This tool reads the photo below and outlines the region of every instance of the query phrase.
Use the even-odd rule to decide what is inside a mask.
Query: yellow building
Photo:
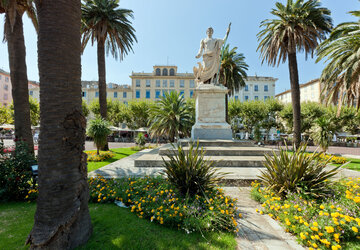
[[[0,69],[0,105],[7,107],[12,103],[12,87],[10,77],[10,73]]]
[[[132,83],[132,91],[133,99],[140,99],[151,100],[155,101],[159,99],[167,93],[175,91],[181,94],[186,98],[193,98],[194,90],[196,86],[194,79],[194,75],[191,73],[177,73],[177,66],[153,66],[153,73],[137,73],[133,72],[130,76]]]
[[[300,84],[300,102],[316,102],[321,103],[321,94],[322,90],[321,85],[319,79],[316,79],[304,84]],[[283,92],[276,95],[275,98],[284,103],[290,103],[292,102],[291,97],[291,90],[288,90]]]
[[[131,89],[129,85],[120,85],[113,83],[108,83],[107,86],[107,98],[113,100],[117,100],[125,104],[127,104],[132,98],[132,93]],[[94,100],[98,100],[99,96],[98,82],[96,81],[82,81],[82,97],[86,102],[88,104],[92,103]]]

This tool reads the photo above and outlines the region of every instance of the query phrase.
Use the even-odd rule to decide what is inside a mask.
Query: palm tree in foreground
[[[262,29],[258,34],[259,45],[257,50],[261,50],[262,64],[265,60],[269,65],[275,66],[288,60],[293,110],[293,130],[294,144],[298,147],[301,141],[300,98],[299,79],[297,61],[297,52],[305,52],[305,58],[309,55],[313,56],[314,51],[317,47],[320,41],[325,39],[326,34],[330,33],[332,26],[332,20],[330,16],[330,10],[320,7],[320,2],[316,0],[288,0],[286,6],[279,2],[276,3],[276,8],[270,12],[278,19],[268,19],[263,21],[260,26]]]
[[[191,131],[192,126],[194,121],[192,113],[192,108],[190,103],[186,102],[184,97],[176,92],[171,92],[170,94],[166,93],[157,103],[157,104],[152,107],[150,121],[152,122],[150,126],[151,136],[165,136],[169,137],[170,141],[174,142],[176,137],[178,140],[180,135],[189,136]]]
[[[26,12],[32,21],[37,30],[37,23],[35,9],[33,1],[23,0],[0,0],[0,13],[5,13],[5,25],[4,34],[5,32],[4,40],[7,41],[9,58],[10,72],[12,88],[12,93],[14,108],[14,115],[15,135],[16,139],[20,141],[24,140],[28,144],[30,152],[34,152],[34,145],[31,131],[30,110],[28,87],[28,83],[26,61],[26,52],[24,38],[22,16]]]
[[[133,11],[131,10],[119,8],[118,0],[85,0],[85,2],[82,6],[82,25],[81,29],[82,33],[82,50],[84,50],[89,40],[91,40],[92,45],[97,41],[98,72],[99,80],[99,92],[100,114],[103,119],[107,119],[106,83],[105,54],[105,48],[108,55],[109,51],[116,59],[120,56],[120,60],[132,50],[133,41],[137,42],[135,31],[129,18],[133,18]]]
[[[229,89],[229,95],[232,96],[235,92],[239,91],[240,88],[245,86],[245,80],[247,77],[246,71],[248,70],[248,66],[245,62],[245,56],[241,53],[236,53],[237,47],[233,47],[230,51],[229,44],[228,44],[222,48],[222,57],[220,69],[220,73],[219,82]],[[225,104],[226,106],[225,111],[226,117],[226,121],[228,121],[228,95],[225,95]]]
[[[39,25],[38,48],[38,61],[41,91],[40,96],[40,108],[41,112],[40,121],[41,132],[38,158],[39,166],[39,179],[38,184],[39,192],[34,225],[27,241],[32,249],[73,249],[87,241],[91,235],[92,229],[88,206],[89,193],[87,178],[86,156],[84,152],[86,120],[82,112],[81,81],[81,37],[80,33],[81,17],[81,0],[38,0],[37,5]]]
[[[325,58],[328,58],[324,61],[329,62],[323,70],[320,80],[324,85],[323,92],[328,94],[325,95],[327,103],[338,102],[338,115],[340,111],[342,104],[345,103],[350,106],[356,105],[358,110],[360,106],[360,27],[360,11],[349,12],[354,16],[359,18],[358,22],[347,22],[339,24],[332,32],[329,38],[319,45],[317,62]]]

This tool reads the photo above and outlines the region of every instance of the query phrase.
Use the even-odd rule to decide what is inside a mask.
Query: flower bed
[[[224,195],[223,189],[217,188],[211,192],[207,192],[204,197],[196,195],[194,198],[187,198],[180,197],[172,186],[164,179],[160,177],[154,178],[150,177],[121,179],[119,180],[112,179],[108,180],[100,177],[89,179],[90,191],[90,199],[92,202],[101,203],[113,202],[117,200],[121,201],[126,205],[130,207],[131,211],[136,214],[139,218],[143,218],[153,222],[185,230],[188,233],[195,231],[220,231],[237,232],[237,225],[236,218],[240,216],[235,205],[236,200]]]
[[[274,219],[279,221],[283,224],[287,231],[296,235],[300,243],[312,249],[339,249],[343,247],[358,249],[360,236],[359,232],[360,228],[360,178],[355,180],[345,180],[338,182],[332,183],[333,194],[329,197],[321,200],[313,200],[298,194],[288,194],[285,199],[279,197],[269,190],[261,188],[259,183],[252,183],[252,197],[262,203],[262,210],[256,210],[261,214],[267,214]]]
[[[98,162],[103,161],[110,158],[114,157],[114,153],[113,153],[110,151],[100,151],[99,155],[96,154],[96,152],[86,152],[86,153],[88,156],[87,161],[90,162]]]
[[[319,155],[320,159],[325,160],[323,161],[327,161],[330,157],[331,158],[330,161],[332,163],[339,164],[343,164],[347,162],[347,159],[344,157],[332,155],[326,154],[325,155],[324,153]]]

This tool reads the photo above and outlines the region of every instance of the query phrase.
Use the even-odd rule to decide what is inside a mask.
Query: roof
[[[5,75],[10,75],[10,73],[6,71],[5,71],[2,69],[0,69],[0,73],[7,74]]]

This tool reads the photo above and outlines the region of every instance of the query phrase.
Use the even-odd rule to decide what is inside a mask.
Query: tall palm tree
[[[14,108],[14,114],[15,136],[17,140],[22,141],[24,140],[28,145],[31,152],[34,152],[34,147],[31,129],[30,112],[27,71],[26,62],[26,52],[24,38],[22,16],[26,12],[32,21],[37,30],[37,25],[35,9],[33,1],[23,0],[0,0],[0,13],[5,13],[5,18],[4,41],[7,41],[12,89],[12,93]]]
[[[237,47],[233,47],[230,51],[229,44],[228,44],[222,48],[222,57],[220,69],[220,73],[219,82],[229,89],[229,95],[232,96],[234,92],[239,91],[240,88],[245,86],[245,80],[247,76],[246,71],[248,70],[248,66],[245,62],[245,56],[241,53],[236,53]],[[228,123],[228,95],[225,95],[225,108],[226,120]]]
[[[88,206],[89,193],[87,179],[86,156],[84,150],[86,120],[82,112],[81,79],[81,36],[80,32],[81,20],[81,0],[36,0],[39,24],[38,43],[38,59],[40,82],[40,108],[41,112],[40,121],[41,132],[38,158],[39,166],[39,193],[34,225],[27,241],[32,249],[72,249],[88,240],[91,234],[92,229]]]
[[[191,131],[191,128],[194,123],[193,114],[193,109],[190,103],[186,102],[183,96],[178,94],[177,92],[173,92],[169,93],[165,93],[165,96],[160,99],[157,104],[152,107],[150,113],[150,131],[153,136],[167,136],[171,142],[175,142],[175,138],[179,139],[180,135],[189,136]]]
[[[323,92],[326,93],[325,97],[327,102],[338,102],[338,113],[341,109],[341,106],[344,102],[350,106],[356,105],[357,109],[360,109],[360,11],[349,12],[354,16],[359,18],[358,22],[347,22],[339,24],[331,33],[329,38],[319,45],[317,62],[325,58],[326,58],[325,62],[328,62],[322,73],[320,80],[324,85]]]
[[[313,56],[314,51],[317,47],[320,41],[325,39],[326,34],[330,33],[332,26],[332,21],[329,9],[320,7],[320,2],[316,0],[287,0],[286,6],[279,2],[276,3],[276,8],[270,12],[278,19],[269,19],[262,21],[260,26],[262,29],[258,34],[259,45],[257,50],[261,51],[262,63],[266,61],[269,65],[273,66],[278,65],[282,62],[288,61],[291,89],[293,112],[293,132],[294,142],[297,147],[300,143],[301,139],[300,100],[299,82],[297,60],[297,52],[305,52],[305,59],[309,55]]]
[[[85,0],[85,2],[82,6],[82,25],[81,29],[82,33],[82,49],[84,50],[89,40],[91,40],[92,45],[97,41],[98,72],[99,82],[99,92],[100,114],[103,119],[107,118],[106,87],[105,52],[105,48],[107,55],[110,51],[116,60],[119,56],[120,60],[132,50],[133,41],[137,42],[135,31],[129,18],[133,18],[133,11],[131,10],[119,8],[119,0]]]

